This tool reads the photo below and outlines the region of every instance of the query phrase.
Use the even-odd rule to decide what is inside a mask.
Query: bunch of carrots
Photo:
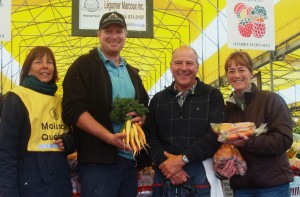
[[[144,132],[138,123],[131,123],[130,119],[129,119],[125,122],[124,127],[121,132],[126,134],[126,138],[123,139],[123,142],[130,147],[133,151],[133,156],[135,157],[136,155],[142,148],[146,150],[146,147],[144,146],[149,146],[146,142],[146,138]]]
[[[136,100],[132,98],[124,98],[116,97],[112,104],[112,106],[113,110],[111,111],[110,116],[111,120],[117,123],[124,122],[124,123],[121,129],[120,133],[125,133],[127,137],[123,139],[123,142],[132,149],[133,153],[133,157],[134,157],[138,154],[141,149],[145,149],[146,151],[146,146],[149,146],[146,141],[146,137],[144,132],[138,123],[135,123],[131,122],[131,118],[126,115],[129,112],[135,112],[140,116],[144,116],[149,111],[147,107],[140,103]]]

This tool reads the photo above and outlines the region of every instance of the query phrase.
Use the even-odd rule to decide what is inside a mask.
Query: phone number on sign
[[[125,15],[125,19],[140,19],[138,20],[143,19],[145,18],[144,15]]]

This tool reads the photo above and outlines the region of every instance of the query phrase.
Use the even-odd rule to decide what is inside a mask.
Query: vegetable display
[[[299,175],[300,173],[300,159],[299,159],[295,157],[294,158],[290,158],[289,161],[291,169],[294,175]]]
[[[123,139],[123,142],[132,149],[134,158],[142,148],[143,149],[147,150],[146,149],[145,147],[149,145],[146,142],[146,137],[143,130],[142,129],[139,124],[135,122],[135,123],[131,122],[132,117],[125,115],[129,112],[135,112],[140,116],[144,116],[149,111],[147,107],[140,103],[136,100],[132,98],[124,98],[116,97],[112,104],[112,106],[113,110],[111,111],[110,116],[111,120],[117,123],[124,122],[120,132],[126,134],[126,138]]]
[[[299,157],[300,149],[300,134],[293,132],[293,143],[289,150],[287,152],[287,156],[288,156],[291,169],[294,175],[300,175],[300,161]]]

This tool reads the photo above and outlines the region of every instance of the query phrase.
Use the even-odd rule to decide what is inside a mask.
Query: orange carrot
[[[219,135],[218,140],[218,141],[223,142],[227,142],[235,140],[239,138],[240,137],[236,134],[238,133],[240,134],[248,137],[254,135],[254,131],[252,130],[244,130],[246,131],[232,132],[225,132]]]

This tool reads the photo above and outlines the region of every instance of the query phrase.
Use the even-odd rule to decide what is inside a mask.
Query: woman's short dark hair
[[[54,67],[54,71],[53,76],[49,83],[55,83],[58,79],[58,75],[55,58],[54,54],[50,48],[45,46],[36,46],[28,53],[22,67],[20,77],[20,83],[22,83],[22,82],[27,75],[28,75],[32,64],[34,60],[38,58],[42,58],[45,54],[46,55],[52,60]]]
[[[228,68],[234,63],[236,65],[244,66],[248,68],[251,73],[253,73],[253,64],[252,59],[251,59],[249,54],[245,52],[239,51],[238,52],[234,52],[230,54],[225,63],[225,71],[227,75]]]

